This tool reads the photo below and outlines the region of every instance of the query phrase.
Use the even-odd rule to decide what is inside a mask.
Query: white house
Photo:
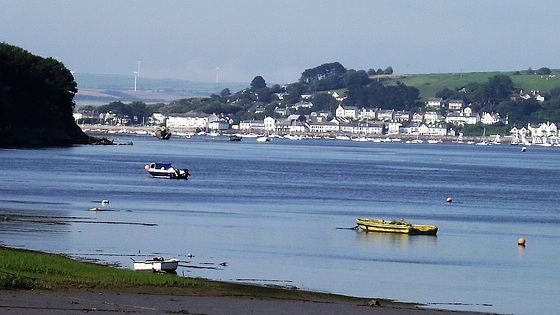
[[[336,117],[356,119],[358,116],[358,108],[355,106],[345,106],[339,105],[336,110]]]
[[[439,136],[443,136],[447,135],[447,126],[445,125],[433,124],[423,124],[418,128],[418,132],[420,135]]]
[[[240,130],[249,131],[253,131],[255,130],[260,131],[265,129],[265,127],[264,120],[248,120],[244,121],[239,122],[239,128]]]
[[[219,117],[215,114],[193,113],[187,113],[185,114],[174,114],[170,115],[167,119],[167,127],[172,128],[190,129],[192,130],[201,129],[205,130],[209,128],[209,124],[215,121],[219,121]]]
[[[309,123],[309,129],[311,133],[337,133],[339,130],[339,124],[337,120],[333,120],[329,122],[315,122]]]
[[[499,113],[491,113],[483,112],[481,117],[480,120],[480,121],[482,124],[491,125],[501,122],[502,120],[500,117]]]
[[[266,116],[263,121],[264,125],[264,129],[269,132],[274,132],[276,129],[276,119],[272,117]]]
[[[165,125],[166,117],[166,116],[161,113],[153,113],[151,117],[149,119],[150,123],[158,125]]]
[[[539,91],[533,90],[532,90],[529,92],[525,92],[522,90],[520,90],[520,98],[525,99],[535,98],[539,103],[541,103],[545,101],[545,97],[544,94]]]
[[[377,119],[381,121],[393,121],[395,117],[395,110],[391,109],[389,110],[379,110],[377,113]]]
[[[528,124],[528,129],[531,134],[531,136],[536,137],[543,137],[558,136],[558,131],[557,126],[553,123],[548,122],[546,123],[542,123],[537,126],[534,126],[530,124]]]
[[[400,122],[389,122],[388,125],[387,134],[391,135],[400,134],[400,129],[402,125]]]
[[[384,129],[384,125],[381,123],[379,123],[361,122],[354,126],[353,130],[352,128],[352,133],[362,134],[369,135],[379,135],[383,134]]]
[[[463,111],[464,112],[450,112],[445,119],[445,122],[449,124],[454,124],[460,126],[472,124],[475,124],[480,121],[480,116],[478,113],[473,115],[471,111],[466,111],[472,114],[467,114]]]
[[[419,124],[423,122],[424,120],[425,113],[414,113],[412,118],[412,122],[415,123]]]
[[[358,119],[364,120],[368,120],[369,119],[373,120],[377,119],[377,110],[375,107],[374,109],[370,108],[361,108],[358,115]]]
[[[464,105],[464,101],[462,100],[450,100],[448,104],[448,107],[449,111],[460,111],[463,109]]]
[[[430,112],[426,112],[424,116],[424,121],[428,123],[434,123],[439,122],[443,120],[442,117],[441,113],[432,111]]]
[[[426,107],[429,107],[438,109],[442,107],[443,103],[443,99],[441,98],[429,98],[428,102],[426,103]]]
[[[410,121],[412,118],[412,113],[409,111],[396,111],[394,115],[394,120],[400,122]]]

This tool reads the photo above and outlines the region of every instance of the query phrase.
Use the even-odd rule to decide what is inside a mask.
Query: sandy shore
[[[0,314],[62,314],[95,313],[103,314],[110,313],[161,314],[300,314],[385,314],[389,315],[404,314],[425,314],[458,315],[489,314],[483,313],[427,309],[412,305],[395,303],[385,304],[385,302],[371,303],[352,302],[335,300],[300,300],[278,299],[260,299],[240,297],[191,296],[148,294],[125,292],[100,291],[87,289],[88,290],[48,290],[26,291],[0,290]]]

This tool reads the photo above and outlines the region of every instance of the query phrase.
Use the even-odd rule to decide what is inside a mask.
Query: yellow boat
[[[390,221],[374,219],[357,219],[357,224],[363,231],[368,232],[379,232],[396,233],[409,234],[432,235],[436,235],[438,230],[438,226],[422,225],[414,225],[402,219],[394,220]]]

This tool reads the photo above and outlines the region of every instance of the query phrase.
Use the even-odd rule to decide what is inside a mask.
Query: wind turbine
[[[141,61],[138,61],[137,71],[134,71],[134,91],[137,91],[137,78],[139,77],[140,69],[140,65]]]

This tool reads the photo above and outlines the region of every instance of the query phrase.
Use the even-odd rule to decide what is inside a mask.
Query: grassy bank
[[[413,86],[419,89],[421,101],[426,102],[429,98],[437,96],[436,93],[446,88],[453,90],[466,86],[469,83],[477,82],[478,83],[486,83],[490,77],[497,75],[506,75],[510,77],[515,86],[516,90],[526,90],[524,91],[536,90],[547,93],[553,88],[560,87],[560,70],[554,69],[551,76],[546,75],[544,76],[532,74],[527,74],[523,72],[513,76],[513,71],[507,72],[482,72],[460,73],[415,74],[404,76],[396,76],[393,78],[387,78],[391,84],[396,84],[397,80],[409,86]]]
[[[121,292],[128,292],[160,294],[243,297],[271,299],[322,300],[366,301],[367,299],[291,289],[280,287],[271,287],[214,281],[203,279],[185,278],[174,275],[145,272],[137,272],[132,270],[120,269],[92,263],[79,262],[63,256],[27,250],[9,248],[0,246],[0,289],[45,289],[50,290],[71,289],[100,289]],[[385,304],[399,304],[390,300],[380,300]]]

